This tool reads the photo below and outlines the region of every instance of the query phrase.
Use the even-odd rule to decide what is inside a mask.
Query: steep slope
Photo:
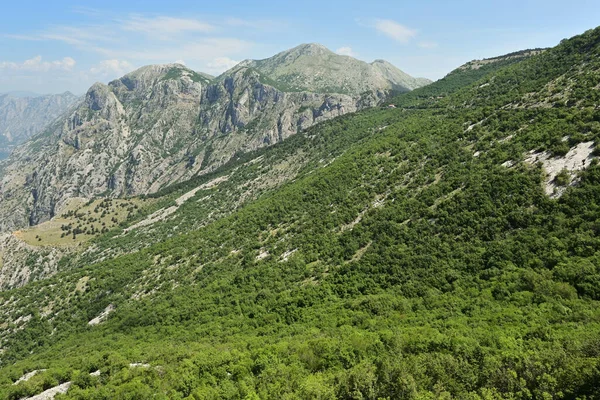
[[[250,68],[255,69],[262,75],[274,82],[275,86],[286,91],[307,91],[325,93],[341,93],[353,95],[358,95],[364,92],[379,90],[394,90],[404,92],[424,86],[432,81],[420,78],[414,78],[398,69],[391,64],[382,60],[378,60],[369,64],[351,57],[339,55],[318,44],[304,44],[289,50],[282,52],[269,59],[261,60],[246,60],[233,69]]]
[[[18,93],[0,94],[0,159],[5,158],[15,146],[23,142],[43,130],[48,124],[68,110],[78,99],[78,97],[68,92],[62,94],[39,96],[32,97],[28,94],[20,95]]]
[[[337,55],[330,56],[325,50],[314,53],[294,49],[287,54],[298,54],[298,58],[281,60],[281,55],[258,62],[263,67],[238,66],[215,80],[176,64],[144,67],[106,85],[98,83],[89,90],[80,106],[70,115],[51,126],[45,134],[36,137],[15,151],[12,157],[0,166],[0,232],[37,224],[55,216],[71,197],[122,196],[152,193],[170,184],[209,172],[226,162],[235,154],[277,143],[321,121],[379,104],[399,83],[394,80],[403,74],[397,70],[386,75],[373,73],[363,80],[367,86],[343,94],[335,83],[323,88],[316,83],[313,89],[305,91],[289,90],[278,85],[281,69],[302,70],[310,75],[312,70],[305,67],[307,57],[324,71],[339,67]],[[360,75],[370,68],[366,63],[345,57],[343,62],[353,67],[344,69]]]
[[[526,159],[530,152],[548,151],[560,158],[560,142],[570,150],[600,138],[595,111],[600,67],[600,27],[535,56],[511,61],[497,69],[456,71],[431,87],[393,99],[398,109],[374,109],[328,121],[221,172],[226,175],[201,178],[180,191],[197,188],[177,211],[183,219],[194,220],[208,198],[233,189],[227,176],[234,169],[260,173],[270,152],[281,152],[273,159],[288,160],[291,154],[331,151],[319,168],[309,162],[293,180],[222,217],[179,235],[169,221],[158,222],[153,233],[163,239],[140,251],[84,265],[20,289],[0,293],[0,314],[7,323],[1,332],[0,395],[15,399],[42,392],[47,387],[71,382],[65,398],[326,398],[595,399],[599,397],[600,277],[600,167],[594,155],[565,185],[563,194],[552,199],[544,192],[544,164],[533,164]],[[108,254],[114,242],[135,243],[135,238],[120,230],[96,245]],[[28,381],[14,382],[34,370],[41,371]],[[330,138],[337,138],[338,147],[327,148]],[[445,93],[432,99],[424,93]]]

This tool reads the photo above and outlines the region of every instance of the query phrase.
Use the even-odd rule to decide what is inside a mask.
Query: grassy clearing
[[[99,199],[88,202],[78,199],[73,199],[65,208],[61,214],[51,220],[28,229],[14,232],[15,236],[30,245],[37,246],[70,246],[79,244],[107,231],[114,228],[137,212],[139,208],[147,202],[139,199]]]

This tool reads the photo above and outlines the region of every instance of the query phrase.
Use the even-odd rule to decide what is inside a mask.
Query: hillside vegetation
[[[70,381],[69,390],[55,399],[527,399],[600,399],[600,166],[597,159],[600,136],[600,31],[599,27],[542,52],[524,53],[457,70],[430,86],[390,99],[395,109],[373,108],[323,122],[273,147],[239,156],[210,174],[157,192],[153,211],[176,207],[169,217],[129,231],[123,225],[94,240],[87,253],[65,262],[61,273],[0,294],[0,388],[0,398],[18,399]],[[566,167],[549,183],[547,161],[558,163],[583,144],[593,149],[578,165]],[[13,383],[30,371],[39,371],[30,380]],[[147,218],[132,216],[129,225]],[[247,188],[249,197],[236,201]],[[551,197],[544,191],[552,183]]]

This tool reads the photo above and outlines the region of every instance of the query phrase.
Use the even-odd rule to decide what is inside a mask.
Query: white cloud
[[[405,26],[399,23],[392,20],[379,19],[375,21],[374,26],[376,30],[394,40],[400,43],[407,43],[417,35],[416,31]]]
[[[6,61],[0,62],[0,70],[24,71],[31,72],[45,72],[53,70],[71,71],[77,62],[71,57],[65,57],[61,60],[49,61],[43,61],[41,56],[38,55],[21,63],[12,62]]]
[[[85,27],[61,26],[53,27],[45,31],[27,34],[6,34],[1,36],[8,38],[27,41],[59,41],[74,46],[78,48],[87,50],[94,49],[92,43],[103,42],[110,42],[115,43],[124,38],[119,34],[117,29],[111,26],[95,25],[83,26]]]
[[[183,43],[175,42],[139,44],[139,48],[135,49],[123,48],[116,50],[105,49],[103,54],[109,58],[124,59],[128,59],[138,61],[137,64],[142,63],[168,63],[178,59],[185,59],[188,65],[193,65],[195,69],[200,64],[214,63],[216,59],[221,58],[225,59],[246,52],[253,47],[254,43],[234,38],[205,38]]]
[[[106,13],[98,9],[82,6],[74,6],[71,10],[72,12],[90,17],[101,17],[105,15]]]
[[[342,47],[336,50],[336,52],[337,54],[342,55],[354,57],[356,57],[356,52],[355,54],[351,47]]]
[[[430,41],[421,41],[423,42],[419,42],[418,45],[420,48],[429,49],[437,48],[438,47],[438,43]]]
[[[209,71],[207,72],[216,73],[221,73],[232,68],[240,62],[231,59],[227,57],[217,57],[212,61],[207,64]]]
[[[93,15],[94,21],[83,25],[48,26],[42,30],[20,34],[5,34],[1,36],[19,40],[42,42],[58,42],[79,52],[77,57],[85,67],[74,66],[74,59],[70,65],[68,59],[59,60],[63,68],[73,68],[72,72],[37,74],[36,78],[48,88],[43,91],[60,91],[61,86],[79,92],[84,90],[95,81],[106,81],[122,75],[132,70],[134,66],[171,63],[175,60],[183,64],[183,60],[191,68],[213,74],[218,74],[234,66],[240,60],[252,55],[252,48],[258,45],[252,41],[241,39],[249,35],[242,32],[273,29],[278,23],[267,20],[251,20],[231,18],[204,20],[189,16],[182,17],[163,15],[132,14],[120,17],[115,17],[103,12],[83,8],[75,12]],[[15,71],[19,68],[40,69],[58,68],[57,62],[33,61],[41,66],[28,65],[19,67],[16,63],[0,62],[0,78],[11,75],[16,77],[16,72],[8,73],[7,67]],[[225,37],[222,32],[235,33],[240,36]],[[28,81],[24,77],[21,83],[25,89],[29,87]],[[42,91],[36,84],[35,90]]]
[[[133,65],[127,61],[114,59],[109,60],[103,60],[98,64],[90,68],[90,73],[97,77],[109,77],[122,76],[134,69]]]
[[[127,20],[121,21],[121,28],[126,31],[141,32],[153,36],[159,36],[166,37],[171,35],[189,32],[204,33],[209,33],[217,29],[212,25],[199,20],[193,19],[177,18],[165,16],[160,16],[152,18],[147,18],[139,16],[132,16]]]

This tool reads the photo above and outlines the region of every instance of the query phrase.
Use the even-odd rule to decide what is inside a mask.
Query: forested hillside
[[[374,108],[324,122],[277,145],[236,158],[212,174],[158,192],[152,211],[176,208],[163,220],[137,215],[95,240],[86,254],[65,260],[61,273],[0,294],[0,398],[17,399],[63,384],[69,390],[55,399],[336,399],[600,399],[600,166],[597,159],[600,136],[600,27],[548,50],[525,52],[460,68],[434,84],[389,100],[396,108]],[[32,378],[13,384],[25,373],[38,371]],[[247,199],[233,201],[246,187],[249,192]],[[262,186],[261,171],[271,180]]]

